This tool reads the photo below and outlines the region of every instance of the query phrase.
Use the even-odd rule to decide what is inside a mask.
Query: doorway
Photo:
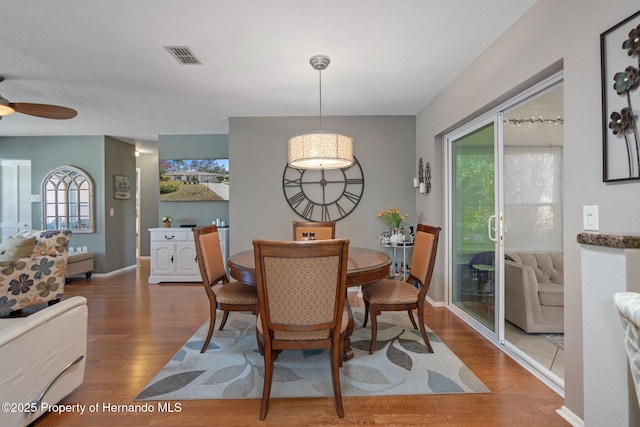
[[[505,210],[504,239],[505,255],[523,254],[551,261],[550,269],[558,269],[560,278],[551,281],[562,280],[562,263],[555,265],[556,260],[562,260],[563,248],[562,230],[563,218],[562,170],[563,148],[563,85],[559,83],[541,91],[525,101],[504,112],[503,131],[504,159],[504,202]],[[548,324],[543,326],[523,324],[519,313],[512,312],[521,306],[513,287],[522,283],[508,275],[510,282],[505,284],[505,303],[509,308],[505,310],[504,344],[533,366],[542,371],[555,383],[563,385],[564,377],[564,360],[563,305],[546,307],[543,316]],[[518,269],[508,262],[510,271],[517,274]],[[533,310],[538,308],[528,305],[525,309]]]
[[[563,103],[562,74],[558,73],[515,97],[495,109],[445,136],[447,192],[446,210],[447,232],[446,248],[448,283],[448,308],[555,389],[561,393],[564,385],[563,334],[528,333],[505,317],[506,299],[511,295],[505,295],[505,257],[510,253],[539,253],[562,254],[562,187]]]
[[[27,230],[32,228],[31,210],[31,160],[23,160],[0,159],[0,193],[2,196],[0,199],[0,242],[6,240],[9,236],[13,236],[20,231]]]

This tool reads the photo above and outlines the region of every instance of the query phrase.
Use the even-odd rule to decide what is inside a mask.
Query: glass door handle
[[[487,227],[488,237],[491,241],[495,242],[497,241],[495,233],[496,231],[495,225],[496,215],[492,215],[488,218]]]

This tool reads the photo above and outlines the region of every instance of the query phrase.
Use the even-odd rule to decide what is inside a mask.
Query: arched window
[[[94,215],[93,184],[88,174],[81,169],[70,166],[63,166],[52,171],[42,180],[42,217],[43,228],[50,229],[66,229],[78,233],[94,233]]]

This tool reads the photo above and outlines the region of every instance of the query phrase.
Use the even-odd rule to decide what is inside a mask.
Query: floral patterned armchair
[[[68,248],[71,231],[63,230],[26,230],[18,233],[15,237],[36,237],[35,245],[30,257],[14,259],[7,261],[0,261],[0,315],[19,310],[36,304],[57,302],[62,298],[65,282]]]

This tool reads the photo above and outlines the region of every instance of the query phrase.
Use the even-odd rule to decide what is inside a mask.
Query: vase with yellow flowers
[[[392,243],[399,243],[402,239],[399,229],[402,223],[405,219],[409,217],[409,213],[401,214],[399,208],[393,208],[389,207],[386,211],[382,210],[376,215],[391,227],[391,237],[390,239]]]

